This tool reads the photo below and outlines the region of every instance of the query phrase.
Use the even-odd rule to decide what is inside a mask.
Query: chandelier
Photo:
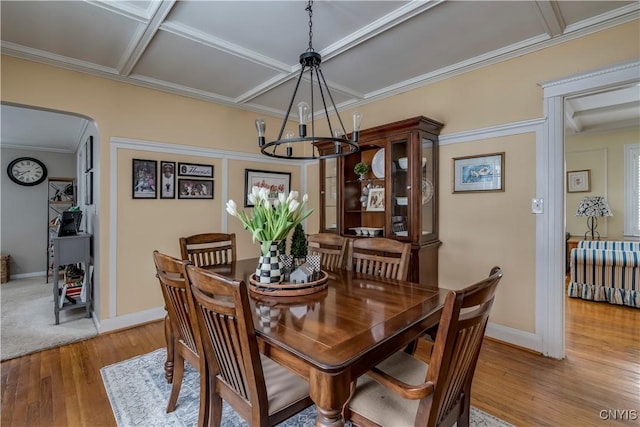
[[[277,139],[267,143],[265,137],[266,125],[264,119],[258,118],[255,122],[258,133],[258,144],[262,153],[272,157],[291,159],[318,159],[342,157],[359,151],[358,136],[362,115],[358,112],[353,113],[353,130],[351,139],[347,139],[347,133],[321,69],[321,55],[312,48],[312,9],[313,1],[309,0],[306,9],[309,15],[309,41],[307,50],[300,55],[301,68],[296,85],[281,126]],[[298,133],[297,137],[292,130],[284,131],[305,71],[309,71],[310,91],[310,104],[302,101],[297,104],[298,114]],[[328,126],[329,136],[316,136],[315,127],[316,107],[314,97],[314,82],[316,80],[323,108],[317,115],[324,115]],[[337,121],[331,122],[329,112],[327,108],[327,98],[335,113]],[[303,150],[297,150],[296,156],[293,149],[294,143],[298,147],[302,146]],[[305,151],[305,143],[311,147]],[[307,153],[310,148],[311,154]]]

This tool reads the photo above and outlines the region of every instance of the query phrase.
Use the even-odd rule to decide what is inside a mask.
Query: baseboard
[[[101,320],[95,323],[99,333],[111,332],[120,329],[124,329],[146,323],[163,319],[166,314],[166,310],[162,307],[155,308],[130,314],[115,317]]]
[[[11,274],[9,279],[19,279],[37,277],[41,277],[46,280],[46,274],[45,270],[40,272],[25,273],[17,274]]]
[[[539,335],[519,330],[493,323],[487,323],[486,336],[501,341],[520,347],[525,348],[542,354],[542,340]]]

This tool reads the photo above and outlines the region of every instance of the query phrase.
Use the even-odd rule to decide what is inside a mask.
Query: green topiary
[[[297,224],[295,228],[291,239],[291,243],[290,252],[293,258],[300,260],[306,259],[308,249],[308,245],[304,231],[304,230],[301,224]]]
[[[367,164],[363,162],[360,162],[356,164],[354,168],[354,172],[359,175],[364,175],[368,173],[370,169],[368,164]]]

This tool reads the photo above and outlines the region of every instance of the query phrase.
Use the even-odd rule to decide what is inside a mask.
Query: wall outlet
[[[536,214],[541,214],[544,212],[543,205],[543,199],[539,198],[533,198],[531,204],[531,213]]]

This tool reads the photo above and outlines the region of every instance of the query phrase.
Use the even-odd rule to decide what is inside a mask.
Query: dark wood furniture
[[[235,233],[225,234],[227,233],[203,233],[180,238],[179,242],[182,259],[191,261],[195,266],[204,267],[230,263],[236,260],[236,240]]]
[[[502,272],[498,267],[494,267],[487,278],[460,291],[452,291],[447,295],[435,344],[428,364],[404,352],[397,352],[360,379],[345,414],[357,425],[411,425],[428,427],[457,425],[469,426],[471,385],[496,288],[502,276]]]
[[[310,386],[310,395],[318,409],[317,426],[341,426],[344,422],[341,412],[350,394],[350,384],[373,367],[420,336],[424,331],[438,322],[446,295],[445,291],[399,280],[381,278],[345,270],[329,273],[328,288],[323,292],[297,298],[272,298],[250,295],[256,333],[262,353],[308,379]],[[231,271],[224,274],[235,280],[245,280],[256,270],[257,258],[234,262]]]
[[[320,255],[321,259],[320,263],[323,270],[334,270],[343,268],[347,247],[348,239],[333,233],[319,233],[315,234],[307,235],[308,249],[308,254],[313,255]]]
[[[165,303],[167,314],[165,318],[165,333],[167,352],[167,359],[165,363],[165,375],[168,382],[172,384],[171,392],[166,412],[174,412],[182,383],[184,371],[184,360],[188,361],[195,369],[200,370],[199,354],[196,343],[199,339],[199,329],[192,323],[189,311],[189,295],[190,291],[186,274],[185,265],[189,261],[183,261],[156,251],[152,252],[156,270],[156,275],[159,281]],[[200,413],[204,411],[203,402],[200,402]]]
[[[410,244],[386,238],[363,238],[353,240],[349,246],[347,260],[347,269],[382,277],[403,280],[407,279],[410,252],[411,248]]]
[[[360,152],[346,157],[320,160],[320,232],[331,232],[344,236],[358,238],[356,228],[363,227],[381,229],[381,236],[410,243],[412,247],[408,279],[429,286],[438,286],[438,249],[441,243],[438,239],[438,136],[443,124],[431,119],[420,116],[360,131],[359,142]],[[372,210],[367,195],[384,188],[384,208]],[[372,169],[360,180],[353,168],[359,161],[369,165]]]
[[[64,310],[84,307],[86,311],[86,317],[91,318],[92,290],[90,273],[91,253],[91,235],[86,233],[81,233],[71,236],[53,237],[51,238],[53,253],[53,293],[55,324],[59,325],[59,313]],[[60,288],[59,283],[59,276],[58,269],[61,266],[82,263],[84,271],[83,284],[83,289],[79,298],[73,303],[66,301],[64,293],[65,287]]]
[[[226,401],[250,426],[269,426],[277,424],[312,404],[309,394],[309,383],[277,363],[260,354],[246,284],[242,281],[236,281],[189,264],[187,271],[192,290],[190,304],[193,322],[198,324],[202,340],[198,342],[198,350],[204,357],[204,371],[200,378],[200,401],[205,403],[205,413],[199,417],[198,426],[220,426],[223,405],[222,400]]]

